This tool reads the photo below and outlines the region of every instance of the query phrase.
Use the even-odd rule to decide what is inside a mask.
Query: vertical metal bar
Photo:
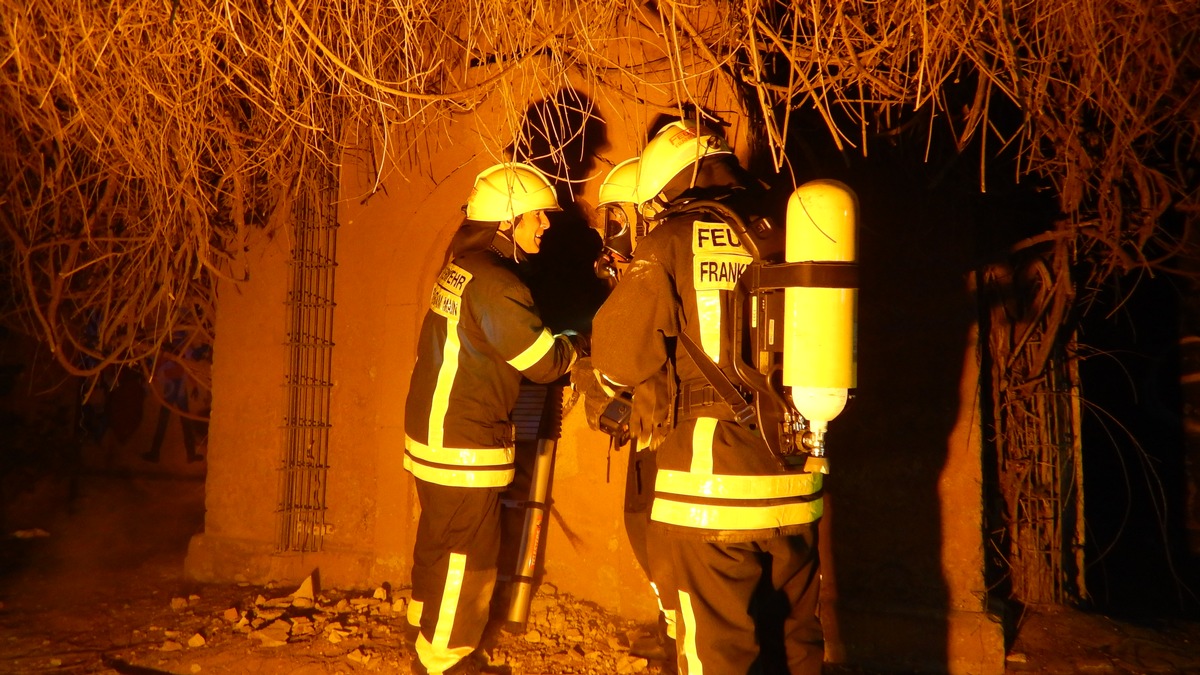
[[[1072,569],[1071,579],[1074,585],[1075,600],[1086,600],[1090,598],[1085,577],[1085,556],[1086,533],[1084,507],[1085,503],[1083,466],[1081,395],[1080,391],[1081,385],[1076,334],[1072,332],[1067,350],[1068,368],[1069,403],[1071,427],[1071,443],[1072,461],[1070,467],[1071,490],[1069,504],[1074,508],[1071,512],[1072,526],[1069,532]]]
[[[294,211],[294,232],[288,295],[288,371],[285,378],[286,394],[285,445],[280,466],[277,551],[320,551],[327,528],[325,520],[327,472],[329,467],[329,438],[332,371],[334,284],[336,261],[336,179],[331,166],[317,165],[306,172],[299,188]]]

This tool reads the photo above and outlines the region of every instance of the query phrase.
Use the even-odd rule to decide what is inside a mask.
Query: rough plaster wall
[[[256,514],[273,513],[276,506],[277,468],[281,452],[283,409],[283,384],[286,349],[283,333],[287,248],[286,234],[262,237],[251,245],[251,279],[241,284],[224,284],[219,290],[217,323],[223,349],[214,350],[213,380],[220,383],[220,396],[214,396],[210,426],[209,485],[235,484],[238,488],[206,491],[206,533],[218,536],[275,542],[275,523],[273,518],[252,517]]]
[[[344,165],[340,211],[337,327],[337,412],[354,416],[333,421],[346,444],[361,448],[363,459],[353,470],[360,477],[362,493],[351,490],[342,495],[347,507],[370,525],[362,535],[373,542],[377,580],[407,585],[418,512],[411,476],[401,468],[404,448],[403,410],[415,353],[415,345],[430,290],[452,233],[461,220],[461,203],[471,187],[475,171],[461,167],[473,165],[479,147],[468,142],[445,147],[431,159],[429,172],[409,172],[402,178],[396,174],[377,187],[368,165],[352,157]]]
[[[260,563],[274,546],[278,464],[281,454],[285,352],[284,337],[284,303],[288,249],[285,235],[263,233],[249,244],[242,268],[253,272],[241,283],[223,282],[218,290],[217,315],[218,334],[213,348],[213,394],[207,463],[204,533],[192,539],[186,564],[189,574],[202,580],[233,579],[263,580],[269,574]]]
[[[931,180],[919,161],[900,151],[882,149],[868,159],[851,158],[843,168],[822,167],[854,187],[860,200],[858,389],[844,413],[830,424],[829,453],[833,469],[827,485],[833,506],[832,557],[837,576],[838,612],[848,661],[924,670],[982,673],[1004,672],[1002,627],[984,612],[981,452],[976,341],[978,308],[968,283],[974,259],[971,197],[944,181]]]

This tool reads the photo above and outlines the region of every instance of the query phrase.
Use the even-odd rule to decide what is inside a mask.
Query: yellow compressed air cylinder
[[[814,286],[787,287],[784,292],[784,309],[787,328],[784,335],[783,383],[790,388],[797,410],[808,420],[813,430],[823,432],[829,422],[843,410],[849,395],[848,390],[856,387],[857,311],[857,287],[830,286],[847,283],[848,274],[821,275],[821,263],[842,263],[825,267],[845,267],[856,262],[857,244],[857,197],[847,185],[833,180],[814,180],[802,185],[793,192],[788,202],[785,258],[788,263],[814,263]]]

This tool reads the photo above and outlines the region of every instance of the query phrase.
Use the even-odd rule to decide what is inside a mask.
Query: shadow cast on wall
[[[552,225],[544,234],[540,252],[531,258],[522,271],[545,324],[554,332],[573,330],[587,335],[591,330],[591,319],[608,294],[608,285],[595,275],[593,264],[602,248],[600,234],[590,226],[594,214],[579,198],[587,181],[608,167],[597,168],[599,154],[608,147],[606,127],[592,101],[576,89],[564,88],[552,96],[536,102],[527,109],[518,139],[506,151],[513,160],[532,164],[554,180],[562,212],[548,214]],[[516,447],[516,475],[502,497],[505,505],[497,598],[511,599],[508,572],[521,569],[521,547],[525,515],[523,507],[531,493],[538,448],[538,420],[525,421],[533,426],[522,433],[520,423]],[[557,527],[556,533],[574,539],[571,529],[554,507],[552,470],[546,506]],[[543,579],[549,522],[542,522],[543,534],[538,540],[537,560],[544,561],[532,571],[535,585]],[[505,616],[499,605],[508,603],[493,603],[493,619]],[[550,388],[551,393],[563,384],[561,380]],[[543,417],[548,413],[540,403]],[[523,384],[522,396],[529,393]]]
[[[601,249],[601,236],[590,224],[595,219],[590,206],[578,200],[588,180],[607,172],[609,166],[600,163],[599,154],[609,146],[606,127],[593,101],[578,90],[564,87],[553,96],[534,103],[527,110],[519,139],[508,149],[511,157],[534,165],[556,181],[561,212],[550,214],[552,226],[544,236],[541,252],[532,260],[528,282],[545,322],[554,331],[569,329],[590,334],[591,319],[607,295],[607,285],[594,274],[593,265]]]
[[[858,386],[844,412],[831,422],[827,440],[831,471],[826,482],[828,538],[823,576],[836,586],[829,627],[835,659],[854,665],[920,672],[945,672],[953,667],[950,640],[954,612],[945,566],[957,564],[942,524],[950,518],[940,483],[960,417],[972,401],[962,401],[965,353],[978,315],[967,281],[977,259],[970,181],[978,191],[978,177],[925,162],[925,137],[896,136],[885,141],[873,138],[868,156],[854,148],[838,151],[821,119],[800,114],[790,132],[789,158],[796,185],[818,178],[840,179],[856,192],[859,202]],[[784,175],[773,180],[790,191],[792,177]],[[980,521],[980,511],[961,516]]]

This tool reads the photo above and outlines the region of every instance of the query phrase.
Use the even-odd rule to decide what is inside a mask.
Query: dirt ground
[[[193,477],[106,475],[22,486],[18,507],[8,512],[0,550],[0,673],[67,673],[328,675],[367,672],[405,675],[411,672],[404,628],[405,589],[317,589],[309,603],[303,588],[197,584],[182,577],[182,564],[188,537],[202,527],[203,481]],[[1200,624],[1159,620],[1131,624],[1073,610],[1032,611],[1023,616],[1007,659],[1008,673],[1200,673]],[[543,585],[535,599],[526,631],[490,630],[485,651],[494,672],[522,675],[661,673],[660,665],[629,655],[628,641],[641,627]],[[830,666],[828,673],[867,675],[868,671]]]

